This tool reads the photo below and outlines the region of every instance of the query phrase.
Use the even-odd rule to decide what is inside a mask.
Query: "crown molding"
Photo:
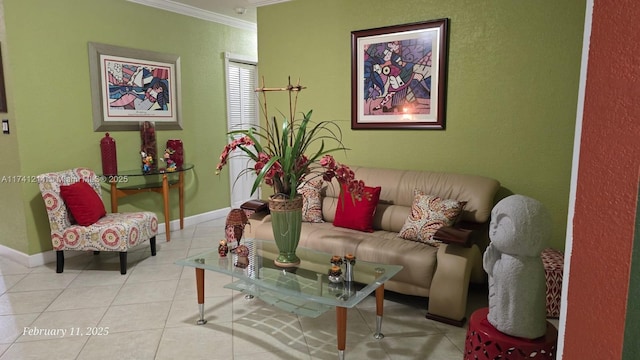
[[[254,5],[257,7],[275,4],[285,2],[292,1],[290,0],[247,0],[250,4]]]
[[[179,3],[169,0],[127,0],[127,1],[168,11],[204,20],[247,30],[257,31],[257,24],[250,22],[238,19],[225,15],[200,9],[195,7]],[[274,1],[283,1],[281,0],[271,0]]]

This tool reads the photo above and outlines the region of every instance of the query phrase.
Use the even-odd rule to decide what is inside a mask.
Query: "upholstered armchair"
[[[100,180],[92,170],[85,168],[76,168],[65,171],[41,174],[37,178],[42,197],[48,214],[51,232],[51,238],[57,261],[56,268],[56,273],[62,273],[64,268],[64,250],[92,250],[96,255],[101,251],[119,251],[121,274],[126,274],[127,266],[127,250],[149,239],[152,257],[156,255],[156,236],[158,227],[157,216],[152,212],[112,213],[107,214],[101,199],[101,191]]]

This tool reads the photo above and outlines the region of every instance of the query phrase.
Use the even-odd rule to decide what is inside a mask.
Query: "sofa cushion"
[[[322,215],[322,208],[321,189],[323,184],[322,180],[312,180],[304,183],[298,188],[298,192],[302,195],[303,199],[302,218],[302,222],[309,222],[318,223],[323,222]]]
[[[379,199],[381,187],[371,187],[365,186],[363,195],[361,200],[353,200],[352,194],[348,191],[347,187],[343,185],[343,196],[339,197],[334,221],[333,222],[334,226],[347,228],[367,232],[373,232],[373,218]]]
[[[358,259],[389,264],[403,265],[403,270],[393,277],[394,286],[385,283],[385,289],[399,292],[407,294],[418,294],[430,288],[437,261],[437,257],[438,248],[420,242],[408,241],[397,236],[397,233],[378,230],[371,234],[366,234],[370,236],[361,242],[354,253]],[[429,296],[424,293],[420,296]]]
[[[71,213],[77,224],[83,226],[88,226],[93,224],[107,214],[103,203],[100,197],[92,187],[81,179],[72,185],[60,185],[60,194]]]
[[[405,239],[423,242],[436,246],[442,242],[432,239],[437,230],[444,226],[450,226],[454,224],[460,216],[466,202],[449,199],[444,199],[440,197],[432,195],[428,195],[419,190],[414,190],[414,200],[411,208],[411,212],[399,234],[399,236]]]
[[[488,221],[494,204],[494,196],[500,187],[500,183],[493,179],[482,176],[452,173],[373,168],[350,166],[355,173],[356,179],[361,180],[368,186],[378,186],[382,188],[379,205],[374,220],[374,228],[392,231],[398,231],[402,228],[412,206],[414,189],[420,189],[429,194],[460,201],[467,201],[462,216],[461,220],[475,223],[484,223]],[[334,178],[326,187],[326,193],[323,199],[323,219],[329,223],[334,214],[340,188]],[[376,220],[380,220],[379,227],[376,226]],[[401,212],[405,212],[406,216],[399,216]],[[393,214],[386,214],[389,210]]]

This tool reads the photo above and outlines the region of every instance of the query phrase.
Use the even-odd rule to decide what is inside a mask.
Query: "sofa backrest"
[[[476,223],[483,223],[489,220],[491,210],[494,204],[494,198],[500,186],[497,180],[481,176],[451,173],[403,170],[360,167],[350,167],[354,171],[358,180],[363,180],[367,186],[374,187],[381,186],[380,202],[377,207],[374,219],[374,228],[390,231],[399,232],[409,215],[414,198],[414,189],[422,190],[426,194],[467,202],[464,209],[461,220]],[[336,180],[325,186],[323,201],[323,218],[327,221],[333,222],[340,188]]]

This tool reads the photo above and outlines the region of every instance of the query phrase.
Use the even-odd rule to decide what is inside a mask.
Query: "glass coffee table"
[[[283,269],[275,266],[273,260],[279,255],[274,241],[254,240],[246,240],[242,242],[248,249],[248,256],[242,256],[232,253],[225,257],[221,257],[216,249],[177,261],[176,265],[195,267],[197,294],[200,315],[197,324],[202,325],[208,321],[204,318],[204,269],[229,275],[237,279],[224,287],[244,292],[249,298],[254,296],[285,311],[309,317],[316,317],[331,309],[335,308],[337,316],[337,346],[339,359],[344,359],[346,335],[347,309],[354,307],[375,291],[376,303],[376,330],[373,336],[379,340],[385,336],[381,333],[384,297],[384,283],[400,271],[402,266],[361,261],[357,259],[352,269],[354,281],[345,281],[331,282],[328,277],[328,271],[332,265],[330,261],[333,254],[329,254],[305,248],[298,248],[296,254],[301,260],[299,267]]]

